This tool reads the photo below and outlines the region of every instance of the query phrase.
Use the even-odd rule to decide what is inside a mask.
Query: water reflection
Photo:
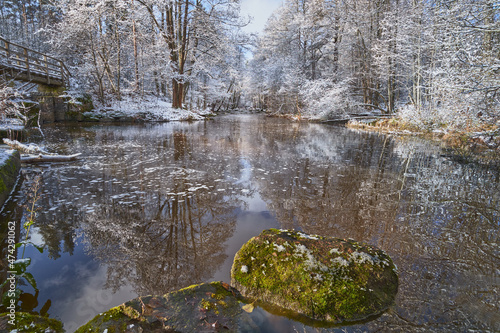
[[[38,228],[33,237],[49,251],[42,256],[34,254],[36,275],[47,288],[40,291],[38,312],[49,297],[52,301],[51,315],[60,316],[68,326],[80,324],[89,317],[139,294],[161,294],[195,283],[217,279],[228,280],[233,255],[246,240],[268,227],[297,228],[306,232],[365,241],[387,251],[399,267],[400,289],[395,307],[375,321],[347,327],[317,329],[274,317],[261,321],[283,331],[385,331],[389,330],[420,331],[499,330],[500,252],[498,234],[500,215],[499,171],[457,164],[442,157],[437,147],[412,138],[399,139],[315,124],[302,124],[258,117],[237,116],[204,123],[125,126],[58,127],[45,130],[49,148],[70,153],[80,151],[86,157],[79,163],[26,169],[27,177],[42,174],[44,192],[38,205],[44,208],[37,221]],[[80,317],[69,314],[68,304],[78,304]],[[94,291],[93,300],[71,289]],[[21,203],[26,190],[25,186],[17,199]],[[48,266],[56,268],[56,274],[47,272]],[[64,290],[64,297],[50,285]],[[9,219],[15,219],[20,213],[12,213]]]
[[[280,165],[295,166],[282,168],[279,173],[271,172],[259,180],[262,195],[276,213],[277,217],[285,227],[299,227],[307,232],[340,237],[349,237],[376,245],[388,251],[394,258],[400,270],[401,283],[397,306],[389,321],[376,321],[366,325],[369,330],[388,329],[401,326],[408,330],[424,327],[429,330],[461,331],[464,326],[498,330],[500,320],[498,288],[500,284],[498,230],[500,224],[498,170],[485,170],[471,166],[458,165],[439,156],[439,150],[414,139],[393,140],[383,136],[349,132],[341,138],[324,135],[325,141],[320,142],[313,139],[317,134],[305,134],[295,147],[289,146],[293,153],[285,153],[279,162],[262,159],[256,162],[256,167],[268,170],[278,170]],[[271,183],[287,184],[286,192],[266,185]]]

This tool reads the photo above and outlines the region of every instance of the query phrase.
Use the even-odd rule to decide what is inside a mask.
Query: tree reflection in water
[[[258,158],[254,162],[255,167],[264,170],[281,170],[277,172],[262,173],[262,177],[256,177],[260,194],[272,209],[283,226],[299,228],[309,233],[356,239],[376,245],[385,250],[393,257],[400,270],[400,288],[393,323],[373,322],[368,325],[373,331],[387,325],[386,329],[404,326],[408,329],[420,325],[432,331],[442,329],[453,331],[462,329],[464,320],[483,329],[500,328],[500,300],[496,290],[500,286],[499,275],[500,255],[498,227],[500,222],[499,172],[472,165],[460,165],[439,156],[439,149],[418,140],[401,138],[396,140],[383,136],[350,132],[338,137],[324,135],[325,141],[315,140],[309,129],[295,136],[295,145],[287,146],[288,138],[274,144],[281,150],[286,149],[281,159]],[[284,191],[268,184],[282,184]],[[277,138],[269,133],[269,141]]]
[[[183,131],[174,131],[171,136],[164,136],[161,131],[144,138],[142,131],[123,131],[119,128],[115,131],[89,131],[86,136],[91,136],[96,145],[91,147],[92,151],[99,159],[87,160],[84,168],[78,169],[79,177],[68,177],[64,168],[44,175],[67,183],[64,187],[71,193],[62,193],[54,187],[50,201],[62,203],[57,210],[48,212],[45,217],[51,223],[43,223],[45,231],[41,231],[53,256],[58,252],[62,237],[73,236],[72,232],[65,233],[59,222],[68,225],[73,231],[76,225],[89,253],[107,266],[107,281],[106,286],[115,290],[126,284],[132,284],[137,294],[161,294],[209,279],[226,259],[225,242],[233,234],[236,221],[235,208],[243,205],[238,197],[241,193],[241,187],[232,184],[230,164],[238,165],[236,153],[233,161],[229,161],[227,153],[237,148],[231,140],[218,140],[218,146],[203,139],[194,143],[197,149],[192,149],[193,145]],[[74,215],[69,220],[64,212]],[[61,231],[65,236],[57,238]],[[57,228],[58,232],[53,232],[52,228]],[[76,170],[66,170],[72,173]]]
[[[131,207],[112,202],[90,214],[82,228],[88,251],[103,263],[107,264],[108,274],[107,285],[115,290],[126,282],[134,284],[137,294],[161,294],[209,279],[226,258],[224,244],[234,231],[236,220],[233,202],[225,200],[223,194],[209,193],[208,187],[186,195],[157,195],[150,198],[146,195],[142,198],[142,202]],[[192,184],[202,180],[183,170],[173,181],[172,190],[176,193],[191,193]]]
[[[378,246],[390,254],[399,268],[400,288],[394,308],[376,320],[342,329],[349,331],[429,331],[500,330],[499,280],[500,254],[498,227],[500,223],[499,171],[455,163],[441,156],[439,148],[413,138],[396,138],[315,124],[292,123],[278,119],[239,116],[192,124],[163,124],[139,126],[104,126],[72,128],[55,128],[46,132],[49,148],[68,153],[81,150],[85,157],[81,162],[70,165],[56,165],[43,169],[44,194],[39,203],[44,209],[38,221],[40,237],[54,260],[62,253],[78,252],[79,241],[83,240],[87,252],[107,269],[106,286],[114,290],[130,284],[137,294],[161,294],[195,283],[210,280],[216,271],[231,259],[238,247],[230,242],[245,240],[260,232],[260,224],[249,221],[248,216],[266,215],[282,228],[293,228],[321,235],[354,239]],[[317,330],[288,323],[285,330],[312,331]],[[52,296],[53,307],[59,302]],[[25,172],[41,172],[34,168]]]

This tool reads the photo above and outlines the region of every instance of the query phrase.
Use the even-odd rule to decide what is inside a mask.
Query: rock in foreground
[[[241,327],[247,327],[246,331],[251,331],[252,322],[248,315],[242,309],[243,304],[238,299],[242,297],[235,289],[222,282],[213,282],[209,284],[202,284],[193,286],[161,296],[154,296],[140,297],[123,304],[97,316],[88,323],[78,329],[75,333],[92,332],[127,332],[131,333],[150,332],[239,332]]]
[[[379,314],[385,310],[393,303],[398,287],[398,279],[395,266],[389,256],[377,248],[351,240],[347,240],[309,235],[294,231],[270,229],[251,239],[236,253],[231,272],[232,285],[240,291],[244,296],[252,298],[319,320],[332,322],[355,321]]]
[[[0,152],[0,208],[9,197],[17,181],[18,176],[21,168],[20,155],[18,151],[14,150],[5,150],[1,149]]]
[[[62,322],[58,320],[33,314],[24,312],[16,312],[15,314],[7,313],[0,314],[0,333],[15,332],[45,333],[61,333],[65,332]],[[12,320],[16,324],[11,325]]]

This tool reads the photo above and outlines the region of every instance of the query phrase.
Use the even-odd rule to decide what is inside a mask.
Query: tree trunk
[[[136,92],[140,90],[140,79],[139,72],[138,57],[137,36],[136,27],[136,23],[135,18],[132,18],[132,24],[133,44],[134,63],[135,67],[134,68],[135,76],[134,91],[137,91]],[[134,0],[131,1],[133,11],[135,11],[134,4]]]
[[[184,84],[179,82],[175,79],[173,79],[172,82],[172,107],[175,108],[182,108],[183,101],[184,97]]]

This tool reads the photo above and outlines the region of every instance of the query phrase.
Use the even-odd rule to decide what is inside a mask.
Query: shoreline
[[[476,128],[468,130],[448,130],[444,128],[442,130],[424,131],[415,127],[409,126],[403,123],[396,118],[383,119],[365,123],[357,121],[350,121],[345,125],[347,128],[371,132],[376,132],[388,135],[413,136],[433,141],[439,143],[445,154],[444,155],[460,163],[475,163],[491,167],[500,167],[500,127],[496,126],[492,126],[488,128]],[[476,131],[482,129],[482,131]]]

